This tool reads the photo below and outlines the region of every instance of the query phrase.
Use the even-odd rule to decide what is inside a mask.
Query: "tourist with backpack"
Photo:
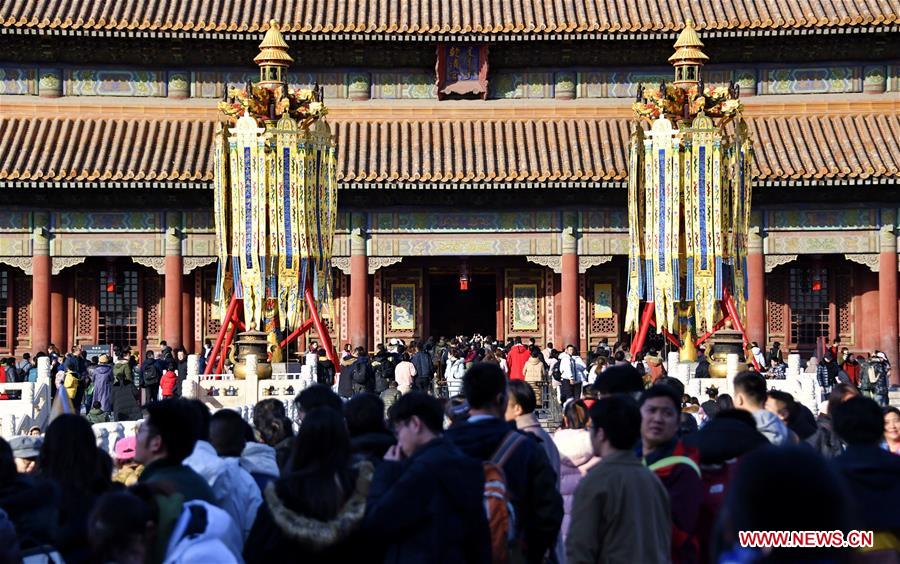
[[[508,496],[514,510],[510,512],[500,512],[495,520],[490,517],[494,562],[499,560],[498,550],[513,562],[543,563],[546,556],[553,551],[563,516],[562,498],[556,486],[557,477],[543,449],[533,437],[519,432],[503,419],[508,404],[506,376],[497,364],[477,363],[466,372],[463,382],[464,395],[470,407],[468,420],[459,422],[445,432],[445,436],[466,454],[496,467],[491,480],[505,492],[498,497]],[[505,545],[498,546],[500,538],[507,538]]]
[[[432,357],[428,352],[421,348],[417,348],[414,353],[411,353],[410,360],[415,367],[415,372],[414,389],[433,394],[433,378],[434,370]]]
[[[603,562],[637,562],[649,564],[670,562],[671,524],[669,496],[664,486],[651,470],[643,466],[631,448],[640,437],[641,414],[633,399],[624,395],[615,395],[597,401],[590,409],[590,438],[594,454],[600,457],[600,462],[587,473],[575,490],[571,523],[566,540],[566,556],[568,564],[591,564]]]
[[[421,391],[414,391],[401,396],[391,411],[391,419],[398,444],[389,448],[376,472],[370,489],[362,531],[385,550],[384,563],[459,563],[491,563],[491,549],[488,524],[483,504],[484,470],[478,461],[465,455],[443,437],[443,410],[439,400]]]
[[[373,369],[366,351],[363,347],[357,347],[355,350],[356,361],[351,365],[350,370],[353,393],[368,392],[373,393],[375,388],[375,378]]]
[[[145,355],[145,359],[141,367],[141,387],[146,390],[145,404],[155,401],[159,398],[159,387],[162,374],[159,365],[154,358],[153,352],[148,350]]]
[[[889,404],[889,376],[891,368],[885,352],[877,351],[871,363],[873,376],[870,382],[874,393],[874,398],[880,406],[884,407]]]

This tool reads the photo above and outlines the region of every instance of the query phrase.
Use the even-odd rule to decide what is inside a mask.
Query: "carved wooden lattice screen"
[[[143,275],[143,286],[142,305],[144,324],[144,331],[143,338],[148,346],[154,347],[159,345],[161,338],[161,276],[154,272]]]
[[[202,326],[202,332],[201,341],[208,339],[214,342],[221,328],[221,322],[213,314],[213,303],[215,294],[216,274],[214,269],[207,268],[202,271]]]
[[[835,272],[835,278],[833,287],[835,288],[835,299],[837,322],[837,333],[843,347],[856,345],[853,319],[854,315],[853,306],[854,287],[853,282],[854,278],[851,269],[843,268]]]
[[[32,283],[31,276],[21,275],[16,275],[13,281],[15,321],[15,329],[14,348],[17,350],[29,350],[31,347],[31,313]]]
[[[101,270],[98,282],[99,301],[98,314],[98,342],[102,344],[110,344],[120,347],[124,350],[127,346],[137,350],[139,344],[138,333],[138,273],[133,270],[116,271],[112,270]]]
[[[786,278],[780,271],[779,273],[766,275],[767,318],[767,336],[769,344],[777,341],[783,344],[787,344],[786,331],[786,319],[788,319],[786,293]]]
[[[793,346],[812,348],[820,337],[831,338],[833,323],[831,312],[830,278],[828,269],[820,266],[811,267],[793,267],[789,269],[788,301],[790,309],[790,341]]]
[[[75,306],[74,339],[75,344],[96,344],[97,340],[96,331],[97,325],[96,321],[98,290],[98,274],[96,270],[80,269],[75,278],[75,292],[76,302]]]

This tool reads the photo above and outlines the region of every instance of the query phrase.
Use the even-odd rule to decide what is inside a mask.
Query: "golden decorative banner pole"
[[[260,80],[241,89],[228,88],[219,106],[231,125],[217,130],[214,152],[215,163],[214,202],[218,264],[215,308],[223,324],[206,371],[222,370],[224,355],[236,330],[243,331],[236,342],[239,364],[244,354],[257,354],[260,374],[272,371],[265,359],[280,357],[280,349],[314,326],[330,359],[338,365],[331,340],[319,315],[330,313],[332,245],[337,213],[336,159],[333,138],[324,117],[327,113],[321,88],[288,89],[286,70],[293,61],[276,22],[272,20],[254,60],[260,66]],[[303,322],[304,311],[312,318]]]
[[[668,59],[674,66],[675,81],[646,89],[641,85],[633,109],[637,117],[631,138],[628,193],[629,223],[629,281],[625,327],[636,334],[631,347],[632,356],[642,349],[650,325],[655,325],[671,342],[680,343],[675,334],[693,342],[693,330],[708,333],[687,349],[691,349],[730,322],[745,337],[742,320],[746,299],[746,249],[750,215],[752,144],[741,116],[742,108],[737,85],[704,88],[701,72],[707,57],[690,20],[675,42],[675,53]],[[646,303],[639,320],[641,301]],[[715,321],[721,311],[726,318]]]

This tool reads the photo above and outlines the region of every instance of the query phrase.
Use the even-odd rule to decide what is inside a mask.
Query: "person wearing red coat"
[[[176,365],[174,363],[170,363],[160,380],[160,388],[163,399],[174,397],[174,392],[176,387],[177,381]]]
[[[847,374],[854,386],[859,387],[860,383],[860,365],[856,358],[851,354],[847,348],[843,348],[841,352],[841,368]]]
[[[530,350],[522,344],[521,337],[517,337],[514,345],[507,354],[507,363],[509,370],[509,379],[514,380],[524,380],[524,368],[526,363],[530,357]]]

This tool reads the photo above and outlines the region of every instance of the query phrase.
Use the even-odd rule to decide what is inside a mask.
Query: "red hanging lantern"
[[[822,290],[822,285],[821,281],[817,280],[813,280],[811,288],[813,292],[818,292]]]
[[[114,264],[109,261],[106,273],[106,291],[109,293],[115,293],[116,289],[116,274]]]
[[[467,265],[464,261],[461,266],[459,281],[459,287],[460,291],[468,291],[469,287],[469,277],[467,269]]]

